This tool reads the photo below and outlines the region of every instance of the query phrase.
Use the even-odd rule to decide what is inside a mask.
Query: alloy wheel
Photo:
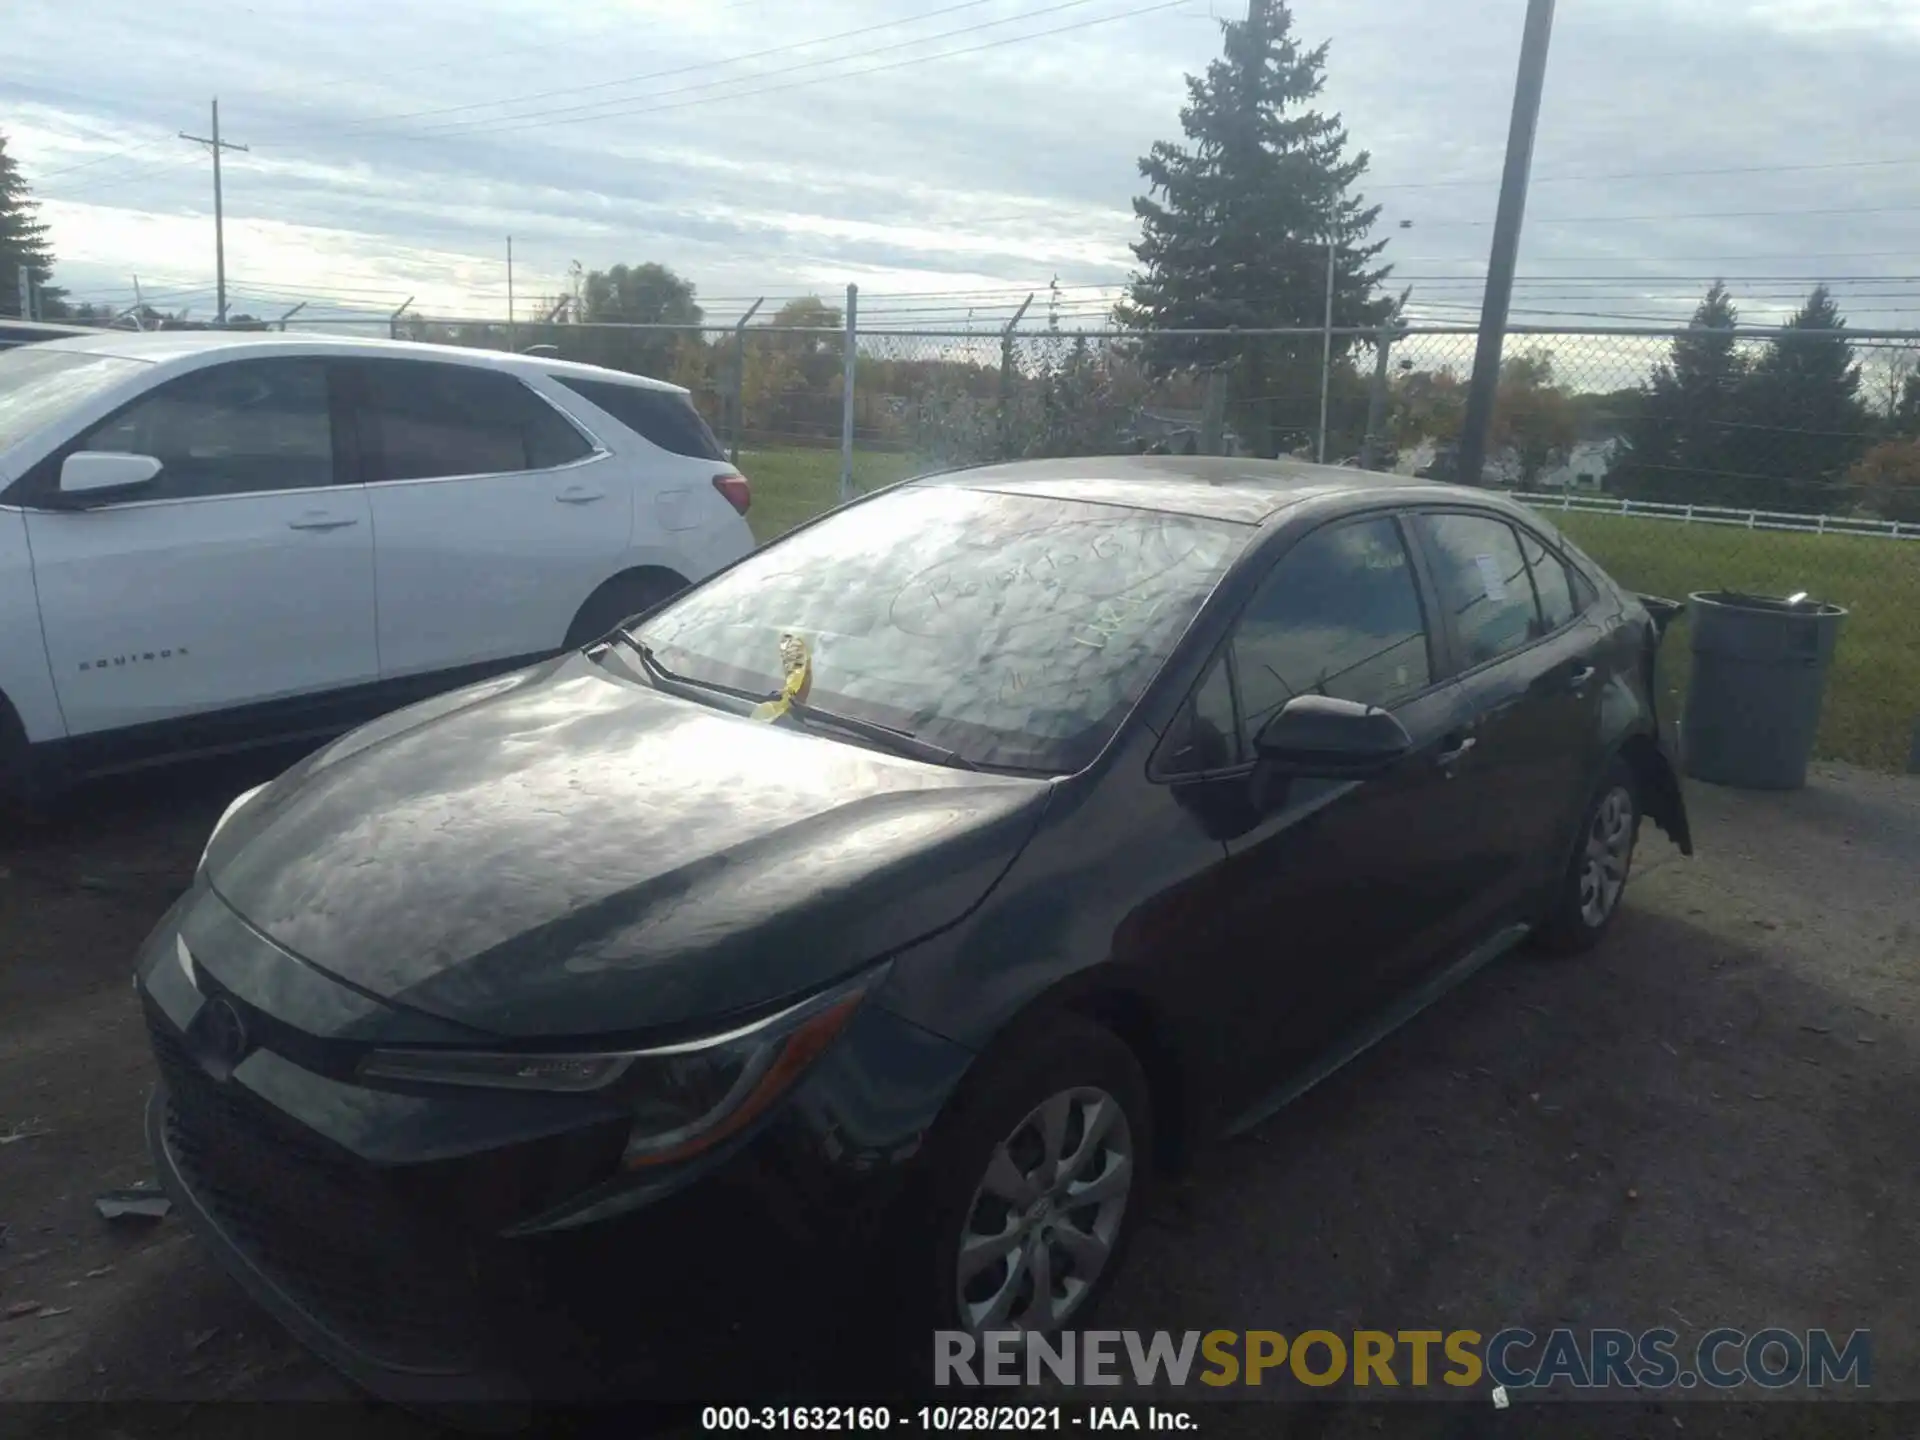
[[[972,1199],[960,1235],[956,1276],[962,1322],[971,1330],[1008,1329],[1052,1331],[1078,1310],[1105,1269],[1119,1235],[1133,1183],[1136,1160],[1128,1118],[1116,1098],[1098,1087],[1077,1087],[1054,1094],[1032,1110],[993,1151]]]
[[[1624,786],[1613,786],[1597,805],[1586,837],[1579,890],[1580,915],[1585,924],[1595,929],[1604,924],[1617,906],[1625,886],[1634,839],[1634,808],[1632,798]]]

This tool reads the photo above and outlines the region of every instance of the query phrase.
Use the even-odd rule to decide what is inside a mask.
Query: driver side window
[[[1396,520],[1384,516],[1329,525],[1308,535],[1284,555],[1247,607],[1230,641],[1239,693],[1243,749],[1251,754],[1254,737],[1295,695],[1316,694],[1389,708],[1429,687],[1432,675],[1426,630],[1414,573]]]
[[[325,361],[288,358],[237,362],[212,366],[164,383],[95,428],[74,447],[81,450],[150,455],[162,461],[162,471],[139,499],[181,498],[321,487],[334,484],[331,417]]]
[[[1190,775],[1235,766],[1252,756],[1258,731],[1296,695],[1311,693],[1391,708],[1430,686],[1432,675],[1426,627],[1413,570],[1397,523],[1390,516],[1331,524],[1307,536],[1284,555],[1247,606],[1229,638],[1225,655],[1215,661],[1171,727],[1159,767],[1167,775]]]

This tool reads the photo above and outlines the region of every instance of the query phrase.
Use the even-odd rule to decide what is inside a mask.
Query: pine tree
[[[1736,346],[1738,311],[1723,283],[1716,280],[1698,306],[1686,331],[1674,338],[1668,359],[1656,367],[1643,388],[1638,413],[1628,429],[1626,454],[1615,472],[1617,486],[1630,495],[1668,503],[1737,504],[1739,487],[1730,474],[1733,443],[1730,425],[1740,404],[1748,365]]]
[[[1366,241],[1379,210],[1350,191],[1370,163],[1366,151],[1346,158],[1347,135],[1339,117],[1308,108],[1323,86],[1327,45],[1304,51],[1291,34],[1292,18],[1284,0],[1252,0],[1247,20],[1223,22],[1224,52],[1201,77],[1188,77],[1189,101],[1180,114],[1187,145],[1158,142],[1138,164],[1150,192],[1134,201],[1143,236],[1132,248],[1142,267],[1119,311],[1122,322],[1142,329],[1319,327],[1325,315],[1327,245],[1336,245],[1335,326],[1374,326],[1387,319],[1392,303],[1374,294],[1388,270],[1369,266],[1385,245]],[[1229,365],[1234,426],[1261,454],[1272,455],[1310,434],[1317,419],[1321,347],[1288,339],[1242,340],[1150,338],[1146,356],[1157,371]],[[1342,354],[1352,342],[1335,340]]]
[[[1737,418],[1732,425],[1728,467],[1741,475],[1739,505],[1747,508],[1815,512],[1834,508],[1844,474],[1871,442],[1871,421],[1861,397],[1862,374],[1845,334],[1845,321],[1827,288],[1822,284],[1783,329],[1788,333],[1770,342],[1741,387]]]
[[[15,161],[7,154],[5,135],[0,133],[0,314],[19,315],[19,268],[24,264],[42,302],[41,313],[49,317],[64,313],[63,292],[48,285],[54,260],[46,240],[46,227],[38,219],[36,205]]]

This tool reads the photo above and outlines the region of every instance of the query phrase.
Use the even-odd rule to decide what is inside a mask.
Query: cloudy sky
[[[211,176],[208,155],[175,132],[208,133],[208,98],[219,94],[223,134],[252,148],[226,157],[227,265],[234,309],[272,316],[303,300],[309,315],[392,309],[505,316],[509,234],[518,312],[567,289],[569,268],[658,259],[692,278],[713,318],[736,316],[748,300],[862,286],[863,313],[893,324],[984,322],[1057,277],[1067,315],[1098,315],[1129,271],[1137,156],[1176,131],[1184,77],[1214,56],[1229,0],[369,0],[267,0],[12,0],[0,73],[0,127],[44,207],[64,284],[76,298],[130,304],[135,281],[167,307],[212,312]],[[1726,275],[1753,322],[1783,316],[1817,279],[1832,280],[1854,325],[1920,326],[1920,7],[1911,0],[1560,0],[1513,319],[1602,324],[1684,317],[1711,276]],[[1524,0],[1296,0],[1297,33],[1331,43],[1326,96],[1373,162],[1365,184],[1419,315],[1472,319],[1493,215]]]

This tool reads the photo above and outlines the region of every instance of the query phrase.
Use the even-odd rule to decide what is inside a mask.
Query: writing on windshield
[[[679,601],[646,625],[643,637],[685,671],[771,692],[780,685],[779,635],[805,635],[813,655],[813,701],[913,732],[976,763],[1043,769],[1073,768],[1097,751],[1149,680],[1250,533],[1245,527],[1200,518],[947,487],[904,490],[847,511],[782,542]]]

